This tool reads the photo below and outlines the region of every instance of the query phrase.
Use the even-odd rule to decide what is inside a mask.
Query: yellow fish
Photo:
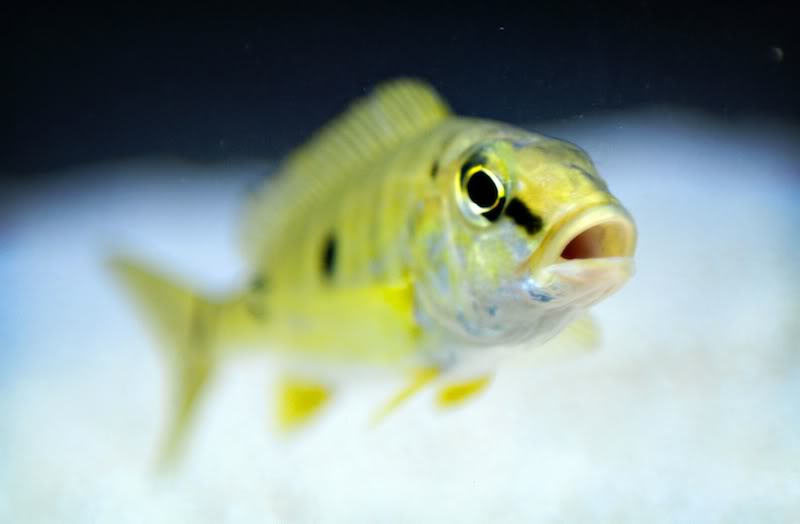
[[[436,399],[441,406],[454,406],[479,392],[489,383],[493,366],[503,349],[541,345],[575,321],[586,309],[616,291],[631,276],[636,234],[632,218],[609,191],[587,154],[573,144],[496,122],[455,116],[432,88],[419,80],[401,79],[382,84],[288,157],[276,177],[255,193],[247,209],[243,237],[252,277],[242,288],[218,297],[204,296],[124,257],[114,258],[113,268],[152,317],[177,371],[177,404],[164,449],[166,461],[176,456],[200,396],[221,358],[234,348],[255,345],[324,367],[336,363],[389,367],[408,374],[410,383],[375,414],[378,419],[434,380],[442,383]],[[278,421],[283,428],[300,427],[330,399],[332,389],[309,368],[308,374],[288,376],[280,383]]]

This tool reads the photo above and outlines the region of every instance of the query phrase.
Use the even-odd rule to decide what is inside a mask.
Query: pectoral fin
[[[437,405],[442,408],[451,408],[460,405],[485,389],[491,381],[491,377],[488,375],[465,381],[451,383],[440,390],[437,396]]]
[[[440,372],[437,368],[424,368],[416,371],[409,384],[390,400],[379,410],[375,414],[372,418],[372,424],[376,425],[384,419],[389,414],[400,406],[427,385],[438,377]]]
[[[557,336],[542,346],[534,349],[521,355],[521,360],[528,365],[541,365],[576,358],[597,350],[601,343],[601,335],[600,330],[592,317],[587,312],[569,325]]]
[[[589,313],[585,313],[576,320],[565,329],[563,333],[564,339],[578,346],[582,349],[592,349],[598,347],[601,341],[601,332],[593,317]]]
[[[287,376],[283,378],[279,386],[277,413],[277,422],[280,429],[284,431],[290,431],[305,425],[330,400],[331,392],[327,386],[316,382]]]

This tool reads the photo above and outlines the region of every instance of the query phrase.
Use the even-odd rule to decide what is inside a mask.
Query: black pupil
[[[474,173],[469,179],[467,183],[467,193],[471,201],[481,208],[489,208],[495,205],[499,196],[498,190],[491,176],[482,170]]]

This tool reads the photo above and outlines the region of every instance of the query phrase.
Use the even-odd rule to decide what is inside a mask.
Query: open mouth
[[[563,307],[565,303],[587,307],[617,291],[633,273],[633,256],[636,240],[635,225],[625,209],[614,203],[606,203],[582,209],[565,218],[552,231],[526,265],[530,275],[533,288],[525,290],[536,302],[538,307]]]
[[[566,260],[599,258],[618,257],[630,256],[630,246],[626,239],[628,232],[626,226],[617,222],[609,222],[592,226],[585,230],[580,232],[568,242],[561,252],[560,257]]]
[[[626,211],[618,205],[606,204],[583,210],[566,220],[561,226],[556,228],[551,237],[545,240],[540,251],[532,262],[539,268],[571,261],[631,257],[635,249],[636,235],[634,223]]]

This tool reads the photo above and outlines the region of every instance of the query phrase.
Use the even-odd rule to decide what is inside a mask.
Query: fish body
[[[452,406],[480,391],[488,382],[491,369],[469,364],[491,361],[499,348],[536,346],[555,336],[591,306],[618,289],[631,274],[636,235],[633,221],[596,171],[589,157],[575,145],[497,122],[455,116],[433,89],[418,80],[402,79],[382,84],[288,157],[277,175],[252,196],[246,208],[242,237],[252,276],[242,288],[222,297],[205,297],[127,258],[114,258],[114,268],[154,318],[178,371],[177,415],[166,446],[168,456],[177,449],[202,391],[219,359],[236,347],[262,347],[319,365],[344,364],[383,366],[410,374],[409,386],[386,404],[383,414],[426,385],[463,369],[472,370],[440,390],[440,404]],[[299,425],[329,399],[329,389],[313,379],[295,377],[283,382],[280,411],[285,426]]]

